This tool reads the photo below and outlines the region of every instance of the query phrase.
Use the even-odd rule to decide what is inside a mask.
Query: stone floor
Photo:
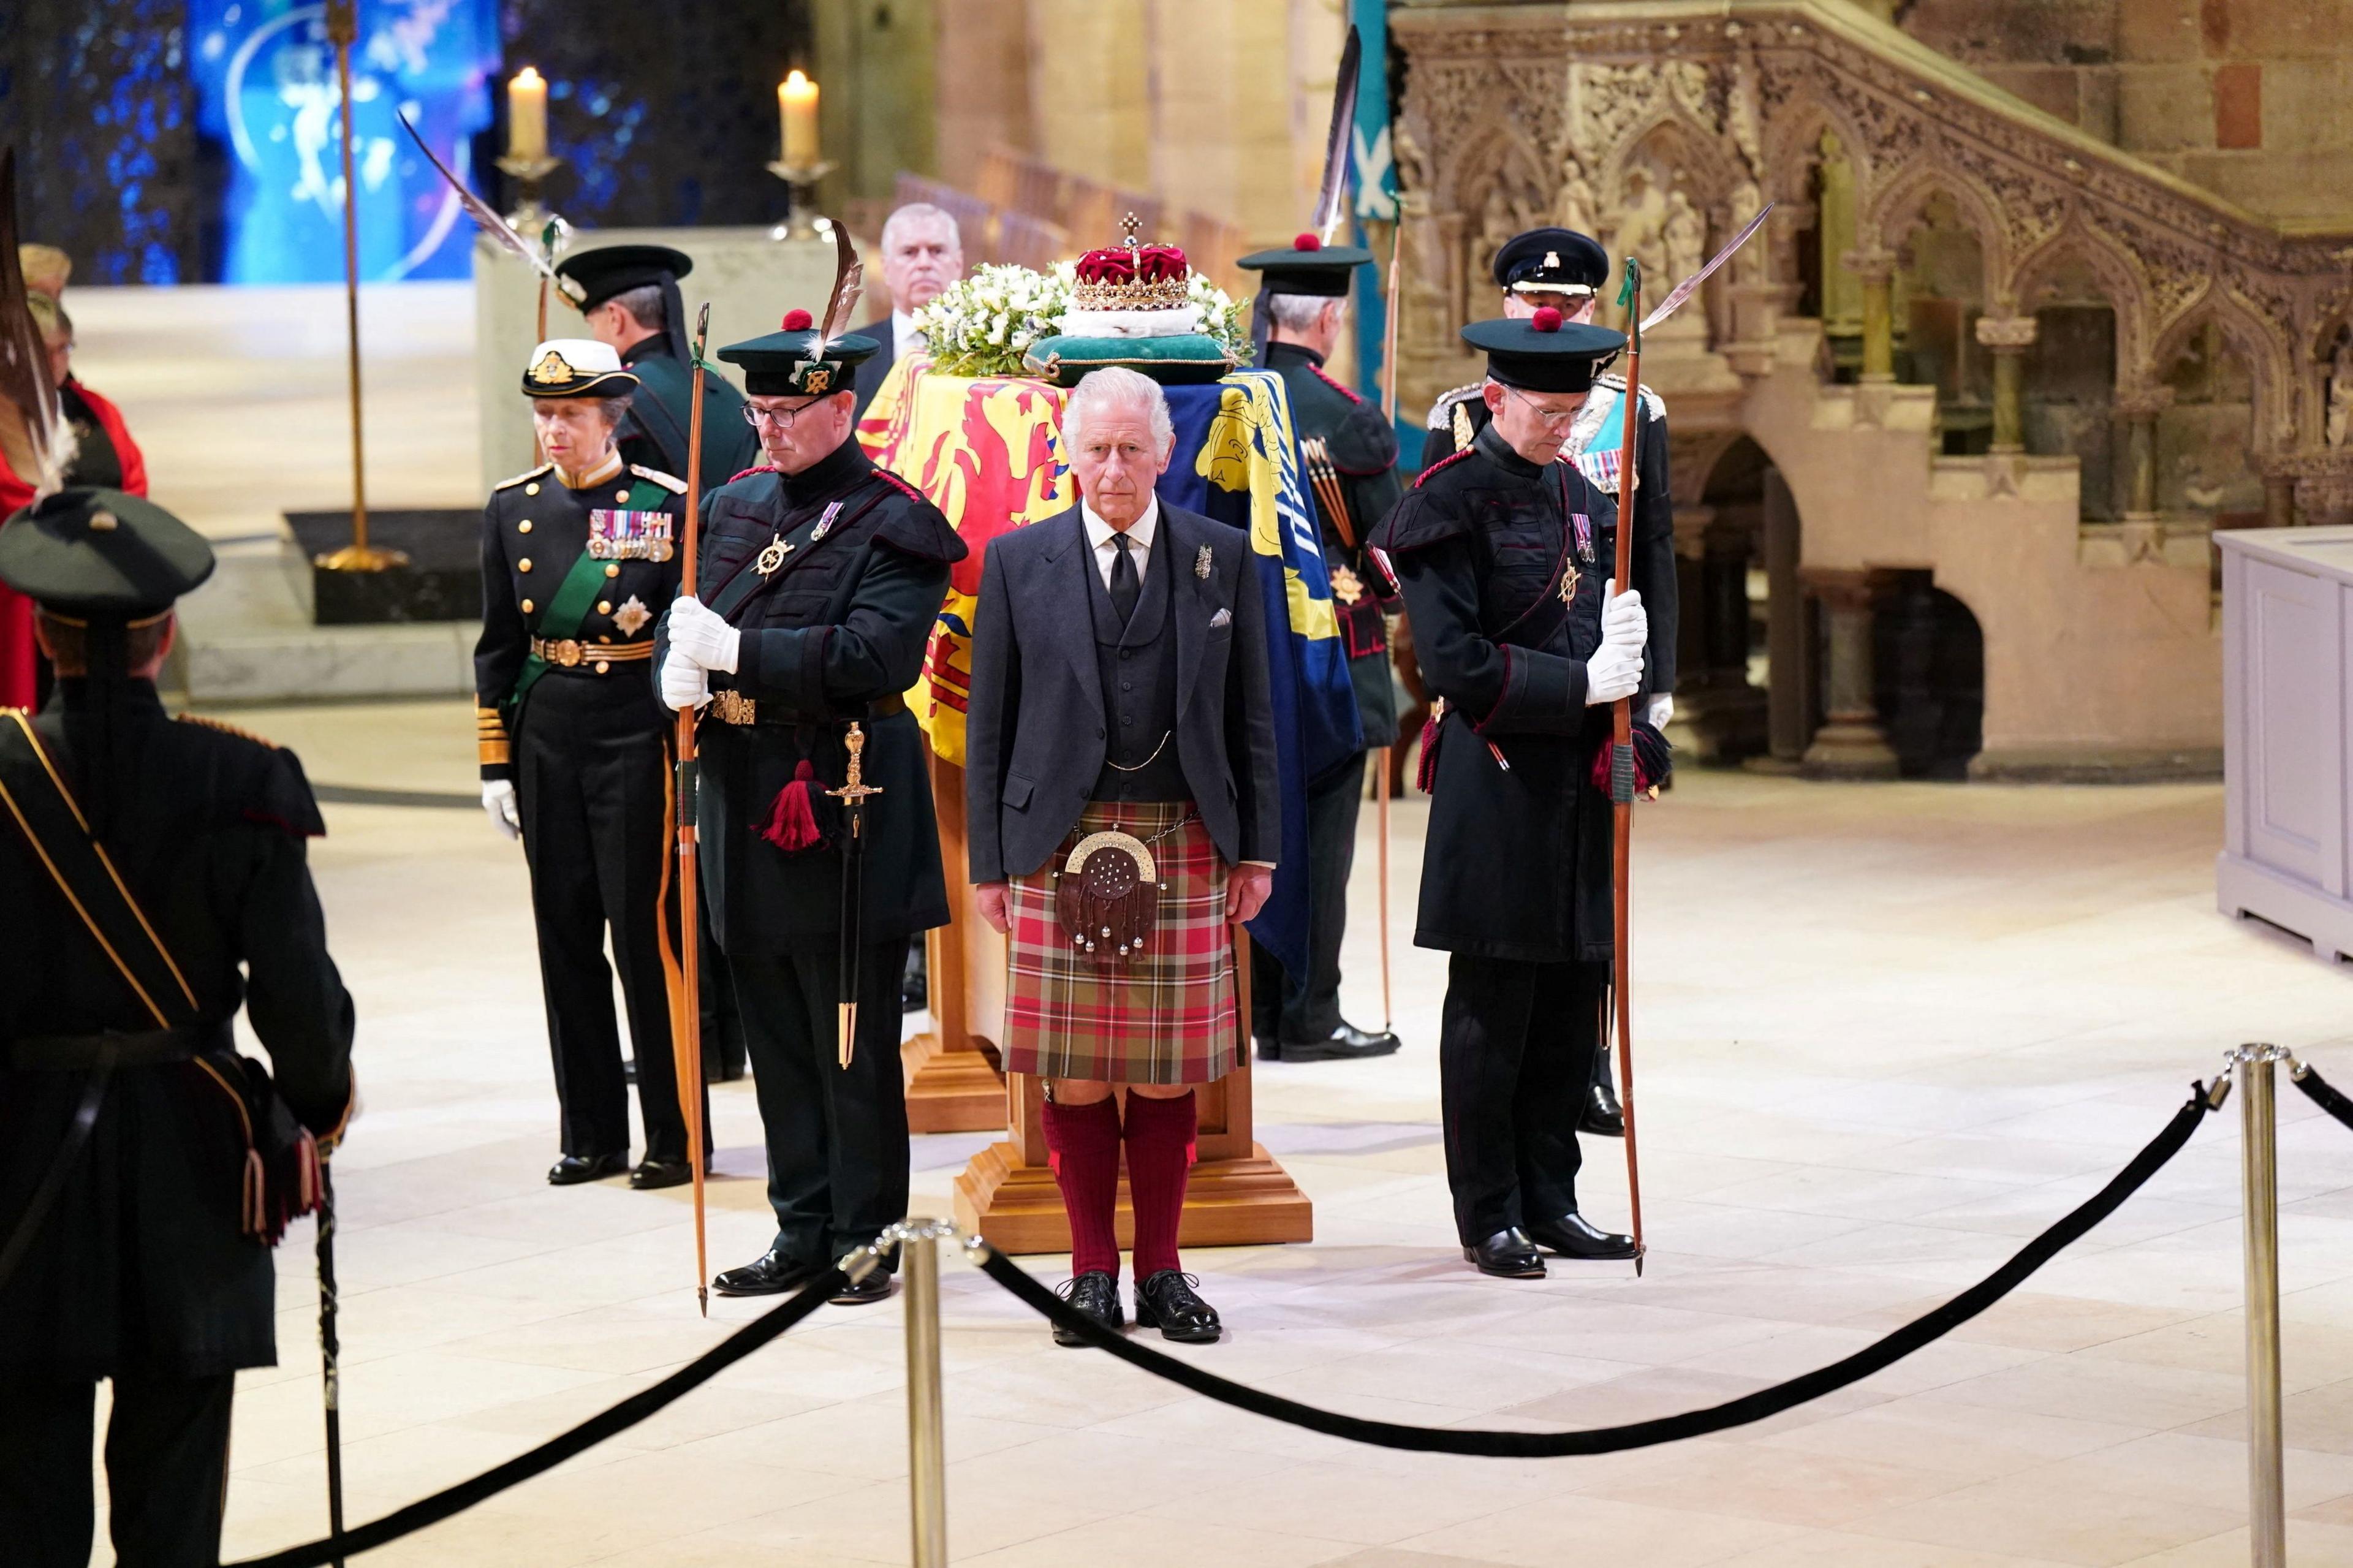
[[[1398,809],[1396,993],[1406,1050],[1378,1064],[1267,1067],[1256,1086],[1261,1136],[1316,1202],[1314,1245],[1190,1255],[1232,1331],[1187,1357],[1252,1384],[1347,1411],[1426,1425],[1556,1428],[1611,1424],[1716,1403],[1844,1355],[1977,1279],[2120,1166],[2235,1040],[2274,1038],[2351,1078],[2346,981],[2278,933],[2218,918],[2210,889],[2222,808],[2214,788],[1840,787],[1701,773],[1641,816],[1635,952],[1649,1270],[1558,1267],[1541,1283],[1482,1279],[1452,1251],[1437,1122],[1434,1037],[1444,968],[1409,942],[1420,815]],[[1053,1349],[1041,1324],[960,1262],[944,1264],[951,1542],[959,1564],[1404,1567],[1630,1561],[1653,1568],[2021,1568],[2028,1563],[2222,1565],[2245,1561],[2236,1105],[2121,1213],[1989,1315],[1855,1388],[1725,1436],[1604,1458],[1525,1464],[1413,1456],[1347,1445],[1227,1410],[1096,1354]],[[520,856],[471,809],[470,717],[459,703],[242,711],[235,719],[298,746],[322,784],[442,795],[459,808],[332,803],[315,861],[338,953],[359,1000],[364,1110],[340,1158],[346,1457],[352,1517],[364,1521],[512,1455],[665,1374],[762,1308],[720,1299],[698,1320],[684,1195],[544,1186],[554,1121]],[[899,1305],[822,1313],[700,1392],[560,1470],[362,1562],[540,1568],[893,1563],[908,1560],[901,1325]],[[2353,1563],[2353,1138],[2282,1089],[2291,1551],[2298,1564]],[[313,1537],[324,1522],[308,1227],[280,1251],[283,1367],[248,1375],[238,1399],[227,1546],[237,1557]],[[716,1090],[713,1266],[748,1259],[767,1239],[750,1085]],[[936,1213],[981,1134],[917,1140],[916,1207]],[[1379,1013],[1369,874],[1348,953],[1352,1015]],[[1585,1206],[1613,1223],[1627,1214],[1620,1145],[1594,1142]]]

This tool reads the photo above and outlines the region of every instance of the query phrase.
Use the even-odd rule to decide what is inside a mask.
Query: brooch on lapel
[[[762,549],[754,562],[754,569],[763,577],[772,574],[781,565],[784,559],[794,549],[778,532],[774,535],[769,545]]]
[[[828,504],[819,521],[810,535],[810,542],[815,543],[826,537],[845,503],[838,500]]]
[[[1195,573],[1198,579],[1207,580],[1210,575],[1213,560],[1212,547],[1204,543],[1198,551],[1195,564]]]

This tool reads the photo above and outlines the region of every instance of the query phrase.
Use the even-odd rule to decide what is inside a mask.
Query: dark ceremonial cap
[[[635,392],[640,379],[623,366],[617,353],[610,345],[595,339],[559,339],[543,342],[535,348],[521,379],[522,391],[530,397],[552,399],[619,396]]]
[[[1498,250],[1493,262],[1493,275],[1497,287],[1514,292],[1560,292],[1587,295],[1599,289],[1609,278],[1609,253],[1590,237],[1563,227],[1545,227],[1524,232],[1506,241]]]
[[[658,245],[608,245],[570,254],[555,266],[558,275],[578,281],[585,291],[580,309],[588,310],[626,291],[643,287],[676,281],[691,272],[692,259],[678,249]]]
[[[76,486],[45,498],[16,512],[0,529],[0,582],[65,618],[133,619],[158,615],[207,579],[216,566],[215,553],[206,539],[159,505],[120,490]]]
[[[1355,268],[1374,259],[1371,251],[1361,247],[1324,245],[1313,233],[1301,233],[1290,247],[1266,249],[1240,258],[1236,266],[1263,273],[1262,287],[1270,292],[1305,296],[1345,297],[1350,292]]]
[[[1529,319],[1498,318],[1475,322],[1461,330],[1461,340],[1487,354],[1489,377],[1504,385],[1537,392],[1582,392],[1588,391],[1599,364],[1625,347],[1626,335],[1612,330],[1566,321],[1557,309],[1545,305]]]
[[[719,359],[744,367],[746,391],[751,395],[825,395],[854,389],[856,366],[881,350],[879,342],[853,332],[825,341],[807,310],[796,309],[785,315],[780,331],[725,346],[717,351]]]

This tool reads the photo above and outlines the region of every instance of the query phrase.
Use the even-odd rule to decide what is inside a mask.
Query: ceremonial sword
[[[882,787],[864,784],[861,755],[867,740],[859,722],[852,720],[844,739],[847,759],[844,784],[824,792],[843,801],[847,823],[842,858],[841,932],[838,970],[838,1066],[847,1070],[852,1059],[857,1022],[860,972],[864,802],[867,796],[883,793]]]

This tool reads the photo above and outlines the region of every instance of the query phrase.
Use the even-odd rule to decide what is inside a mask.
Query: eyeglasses
[[[794,407],[786,408],[770,408],[746,403],[742,414],[746,424],[757,428],[767,426],[781,430],[791,429],[797,414],[816,405],[816,401]]]
[[[1549,429],[1565,429],[1571,426],[1581,410],[1582,405],[1564,410],[1555,410],[1545,407],[1515,388],[1504,387],[1505,392],[1525,404]]]

